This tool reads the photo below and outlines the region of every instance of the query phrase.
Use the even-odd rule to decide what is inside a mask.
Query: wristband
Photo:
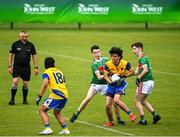
[[[8,68],[11,68],[12,66],[13,65],[9,65]]]
[[[41,100],[42,96],[38,94],[38,96]]]
[[[38,67],[33,67],[36,69],[38,69]]]

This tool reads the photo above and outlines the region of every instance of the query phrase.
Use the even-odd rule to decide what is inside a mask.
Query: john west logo
[[[108,14],[109,12],[109,7],[103,7],[98,5],[100,4],[89,4],[86,6],[83,4],[79,3],[78,8],[78,13],[83,14]]]
[[[36,4],[32,5],[25,3],[24,6],[24,13],[27,14],[54,14],[55,8],[55,7],[46,6],[45,4]]]
[[[141,6],[137,4],[132,4],[132,13],[135,14],[162,14],[163,8],[164,7],[159,7],[155,6],[152,4],[142,4]]]

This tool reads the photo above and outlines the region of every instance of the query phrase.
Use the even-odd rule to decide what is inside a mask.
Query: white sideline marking
[[[81,58],[77,57],[69,56],[61,54],[54,53],[50,52],[52,53],[42,51],[38,51],[38,53],[48,55],[56,56],[68,59],[76,60],[86,62],[91,62],[91,60]],[[152,71],[155,73],[164,74],[162,75],[176,76],[180,76],[180,73],[167,72],[159,71]]]
[[[51,53],[53,52],[48,53],[50,52],[38,51],[38,53],[49,55],[61,57],[68,59],[76,60],[86,62],[92,62],[90,60],[77,57],[70,56],[64,55],[63,56],[60,52],[60,54],[56,53]]]
[[[123,132],[109,128],[101,126],[94,124],[82,121],[78,120],[75,121],[78,123],[85,124],[86,125],[98,128],[109,131],[123,135],[130,136],[135,136],[132,134],[128,134],[130,133]],[[54,115],[50,114],[48,114],[49,116],[54,117]],[[70,119],[65,117],[66,120],[68,120]],[[38,112],[37,111],[37,113],[38,113]]]
[[[94,127],[103,129],[109,131],[123,135],[130,136],[135,136],[132,134],[128,134],[130,133],[123,132],[109,128],[97,125],[90,123],[78,120],[75,121],[78,123],[85,124],[86,125]],[[47,114],[51,117],[53,117],[55,116],[51,114]],[[66,120],[68,120],[70,119],[65,117]],[[37,111],[37,113],[38,113],[38,112]]]
[[[165,75],[176,76],[180,76],[180,74],[178,73],[169,72],[157,71],[152,71],[155,73],[164,74]]]
[[[98,128],[102,129],[116,133],[123,135],[130,136],[135,136],[132,134],[128,134],[130,133],[123,132],[109,128],[97,125],[90,123],[89,123],[82,121],[76,120],[76,122],[87,125]],[[70,120],[68,119],[66,118],[66,120]]]

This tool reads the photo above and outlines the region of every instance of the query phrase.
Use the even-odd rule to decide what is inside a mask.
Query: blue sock
[[[50,128],[50,124],[49,123],[44,125],[46,129],[47,128]]]
[[[130,109],[127,113],[129,116],[131,113]]]
[[[66,126],[68,125],[64,124],[60,126],[63,128],[63,129],[68,127]]]

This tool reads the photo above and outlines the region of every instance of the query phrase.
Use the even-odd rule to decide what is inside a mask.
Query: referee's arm
[[[37,55],[35,54],[36,55],[32,55],[32,59],[34,66],[34,73],[36,76],[39,72],[38,67]]]
[[[12,61],[13,61],[14,54],[10,53],[9,55],[8,62],[8,73],[11,74],[13,73]]]

